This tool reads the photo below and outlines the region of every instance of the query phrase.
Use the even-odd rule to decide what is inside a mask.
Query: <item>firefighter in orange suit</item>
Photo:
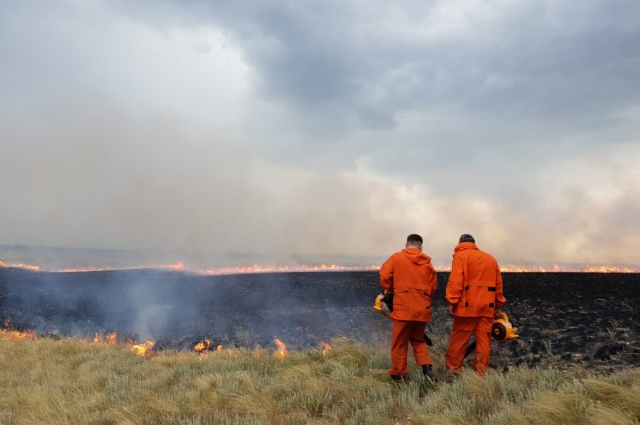
[[[449,303],[448,315],[454,317],[449,345],[445,355],[446,369],[457,374],[461,371],[465,354],[470,337],[474,332],[476,341],[475,358],[471,367],[477,375],[484,376],[484,371],[488,368],[491,349],[491,334],[493,319],[506,301],[503,292],[503,283],[498,264],[494,257],[478,249],[473,236],[465,234],[460,237],[459,242],[454,251],[451,271],[446,290],[446,298]]]
[[[393,311],[390,316],[393,320],[393,327],[391,349],[393,367],[388,371],[394,381],[403,381],[408,372],[407,361],[408,345],[411,344],[417,365],[422,367],[423,373],[429,380],[436,381],[432,369],[432,362],[425,339],[424,334],[426,323],[432,321],[431,310],[431,301],[437,286],[436,273],[429,256],[422,253],[423,238],[416,234],[408,235],[405,249],[392,255],[382,266],[380,270],[380,276],[381,286],[385,289],[393,292]]]

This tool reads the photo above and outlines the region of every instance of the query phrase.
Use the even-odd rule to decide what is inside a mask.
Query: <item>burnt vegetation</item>
[[[178,272],[162,272],[145,270],[77,273],[56,273],[34,272],[15,269],[0,269],[0,320],[17,329],[35,329],[40,336],[79,336],[91,339],[97,331],[101,336],[117,331],[119,339],[157,339],[156,349],[191,349],[200,341],[207,339],[215,346],[254,348],[272,346],[275,335],[286,343],[290,350],[314,345],[338,336],[372,345],[389,344],[391,322],[372,309],[373,300],[380,291],[376,272],[281,273],[221,276],[199,276]],[[640,299],[640,274],[543,273],[504,273],[507,311],[521,338],[503,345],[494,344],[493,367],[500,370],[515,366],[558,366],[579,365],[605,371],[640,365],[640,325],[638,303]],[[436,356],[443,354],[451,320],[446,314],[444,291],[448,273],[438,273],[438,290],[434,298],[433,321],[427,328],[436,343],[432,350]]]

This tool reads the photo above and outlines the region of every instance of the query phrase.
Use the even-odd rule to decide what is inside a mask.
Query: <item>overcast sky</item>
[[[494,254],[501,263],[550,262],[640,265],[640,3],[635,0],[507,0],[377,1],[369,0],[301,1],[111,0],[5,1],[0,11],[0,244],[255,253],[385,256],[402,247],[407,233],[421,233],[429,256],[448,259],[461,233],[475,234],[479,246]]]

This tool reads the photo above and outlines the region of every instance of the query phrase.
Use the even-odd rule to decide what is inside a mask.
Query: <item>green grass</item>
[[[191,352],[162,351],[151,359],[135,356],[125,344],[110,346],[77,339],[7,340],[0,335],[0,424],[293,424],[566,424],[640,424],[640,371],[633,369],[608,376],[593,375],[583,369],[556,370],[512,369],[506,374],[491,371],[484,380],[468,372],[456,377],[444,375],[441,348],[435,347],[436,371],[440,382],[433,386],[425,383],[416,369],[411,370],[410,382],[399,385],[390,382],[387,372],[390,362],[387,351],[335,339],[325,359],[320,348],[290,353],[288,360],[280,361],[272,350],[226,350],[201,357]]]

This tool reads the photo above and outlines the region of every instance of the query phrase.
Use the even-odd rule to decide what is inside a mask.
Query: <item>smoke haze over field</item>
[[[460,233],[470,233],[502,263],[555,262],[640,265],[640,42],[640,5],[629,1],[560,1],[480,2],[467,0],[393,3],[352,0],[336,2],[164,1],[156,2],[59,1],[8,2],[0,10],[0,245],[13,245],[266,255],[278,258],[361,256],[381,259],[402,246],[407,233],[422,233],[428,255],[448,259]]]

